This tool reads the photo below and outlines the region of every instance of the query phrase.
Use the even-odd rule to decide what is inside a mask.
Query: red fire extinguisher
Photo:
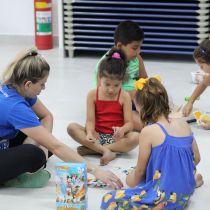
[[[53,47],[52,25],[52,5],[51,0],[34,0],[35,14],[35,43],[37,48],[41,50],[50,49]]]

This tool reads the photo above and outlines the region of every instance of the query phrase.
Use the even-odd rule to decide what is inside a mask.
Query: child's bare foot
[[[100,160],[100,165],[106,165],[111,161],[116,158],[116,153],[111,151],[108,149],[106,149],[104,153],[103,154],[103,155]]]
[[[203,185],[204,181],[203,183],[203,178],[201,174],[195,174],[196,188],[197,188]]]
[[[78,146],[77,149],[78,154],[82,155],[80,156],[91,155],[99,155],[99,153],[95,152],[97,151],[92,150],[87,147],[83,146]]]

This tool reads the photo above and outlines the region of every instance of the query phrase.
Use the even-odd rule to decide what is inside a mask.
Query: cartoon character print
[[[56,202],[60,202],[69,204],[78,203],[83,203],[85,199],[85,190],[84,179],[85,181],[84,172],[84,168],[82,168],[78,167],[78,173],[76,173],[70,174],[69,171],[63,171],[58,175],[55,176],[56,188],[56,196],[57,194]]]

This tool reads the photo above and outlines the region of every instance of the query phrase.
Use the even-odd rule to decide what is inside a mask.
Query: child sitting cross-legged
[[[121,89],[122,83],[125,77],[126,73],[127,61],[124,53],[120,50],[113,48],[100,63],[99,72],[99,86],[88,93],[87,100],[87,113],[86,126],[84,127],[76,123],[70,123],[67,129],[69,135],[76,141],[84,146],[78,148],[78,153],[81,155],[93,154],[97,153],[102,155],[100,162],[101,165],[105,165],[115,158],[118,152],[127,152],[135,148],[138,144],[138,133],[133,131],[132,112],[131,105],[132,107],[131,99],[128,93]]]

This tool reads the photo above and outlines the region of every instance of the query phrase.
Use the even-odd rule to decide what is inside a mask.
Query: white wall
[[[33,36],[34,34],[34,0],[0,0],[0,35],[20,35]],[[53,36],[58,36],[58,6],[57,1],[61,1],[59,0],[52,0],[53,8]]]

